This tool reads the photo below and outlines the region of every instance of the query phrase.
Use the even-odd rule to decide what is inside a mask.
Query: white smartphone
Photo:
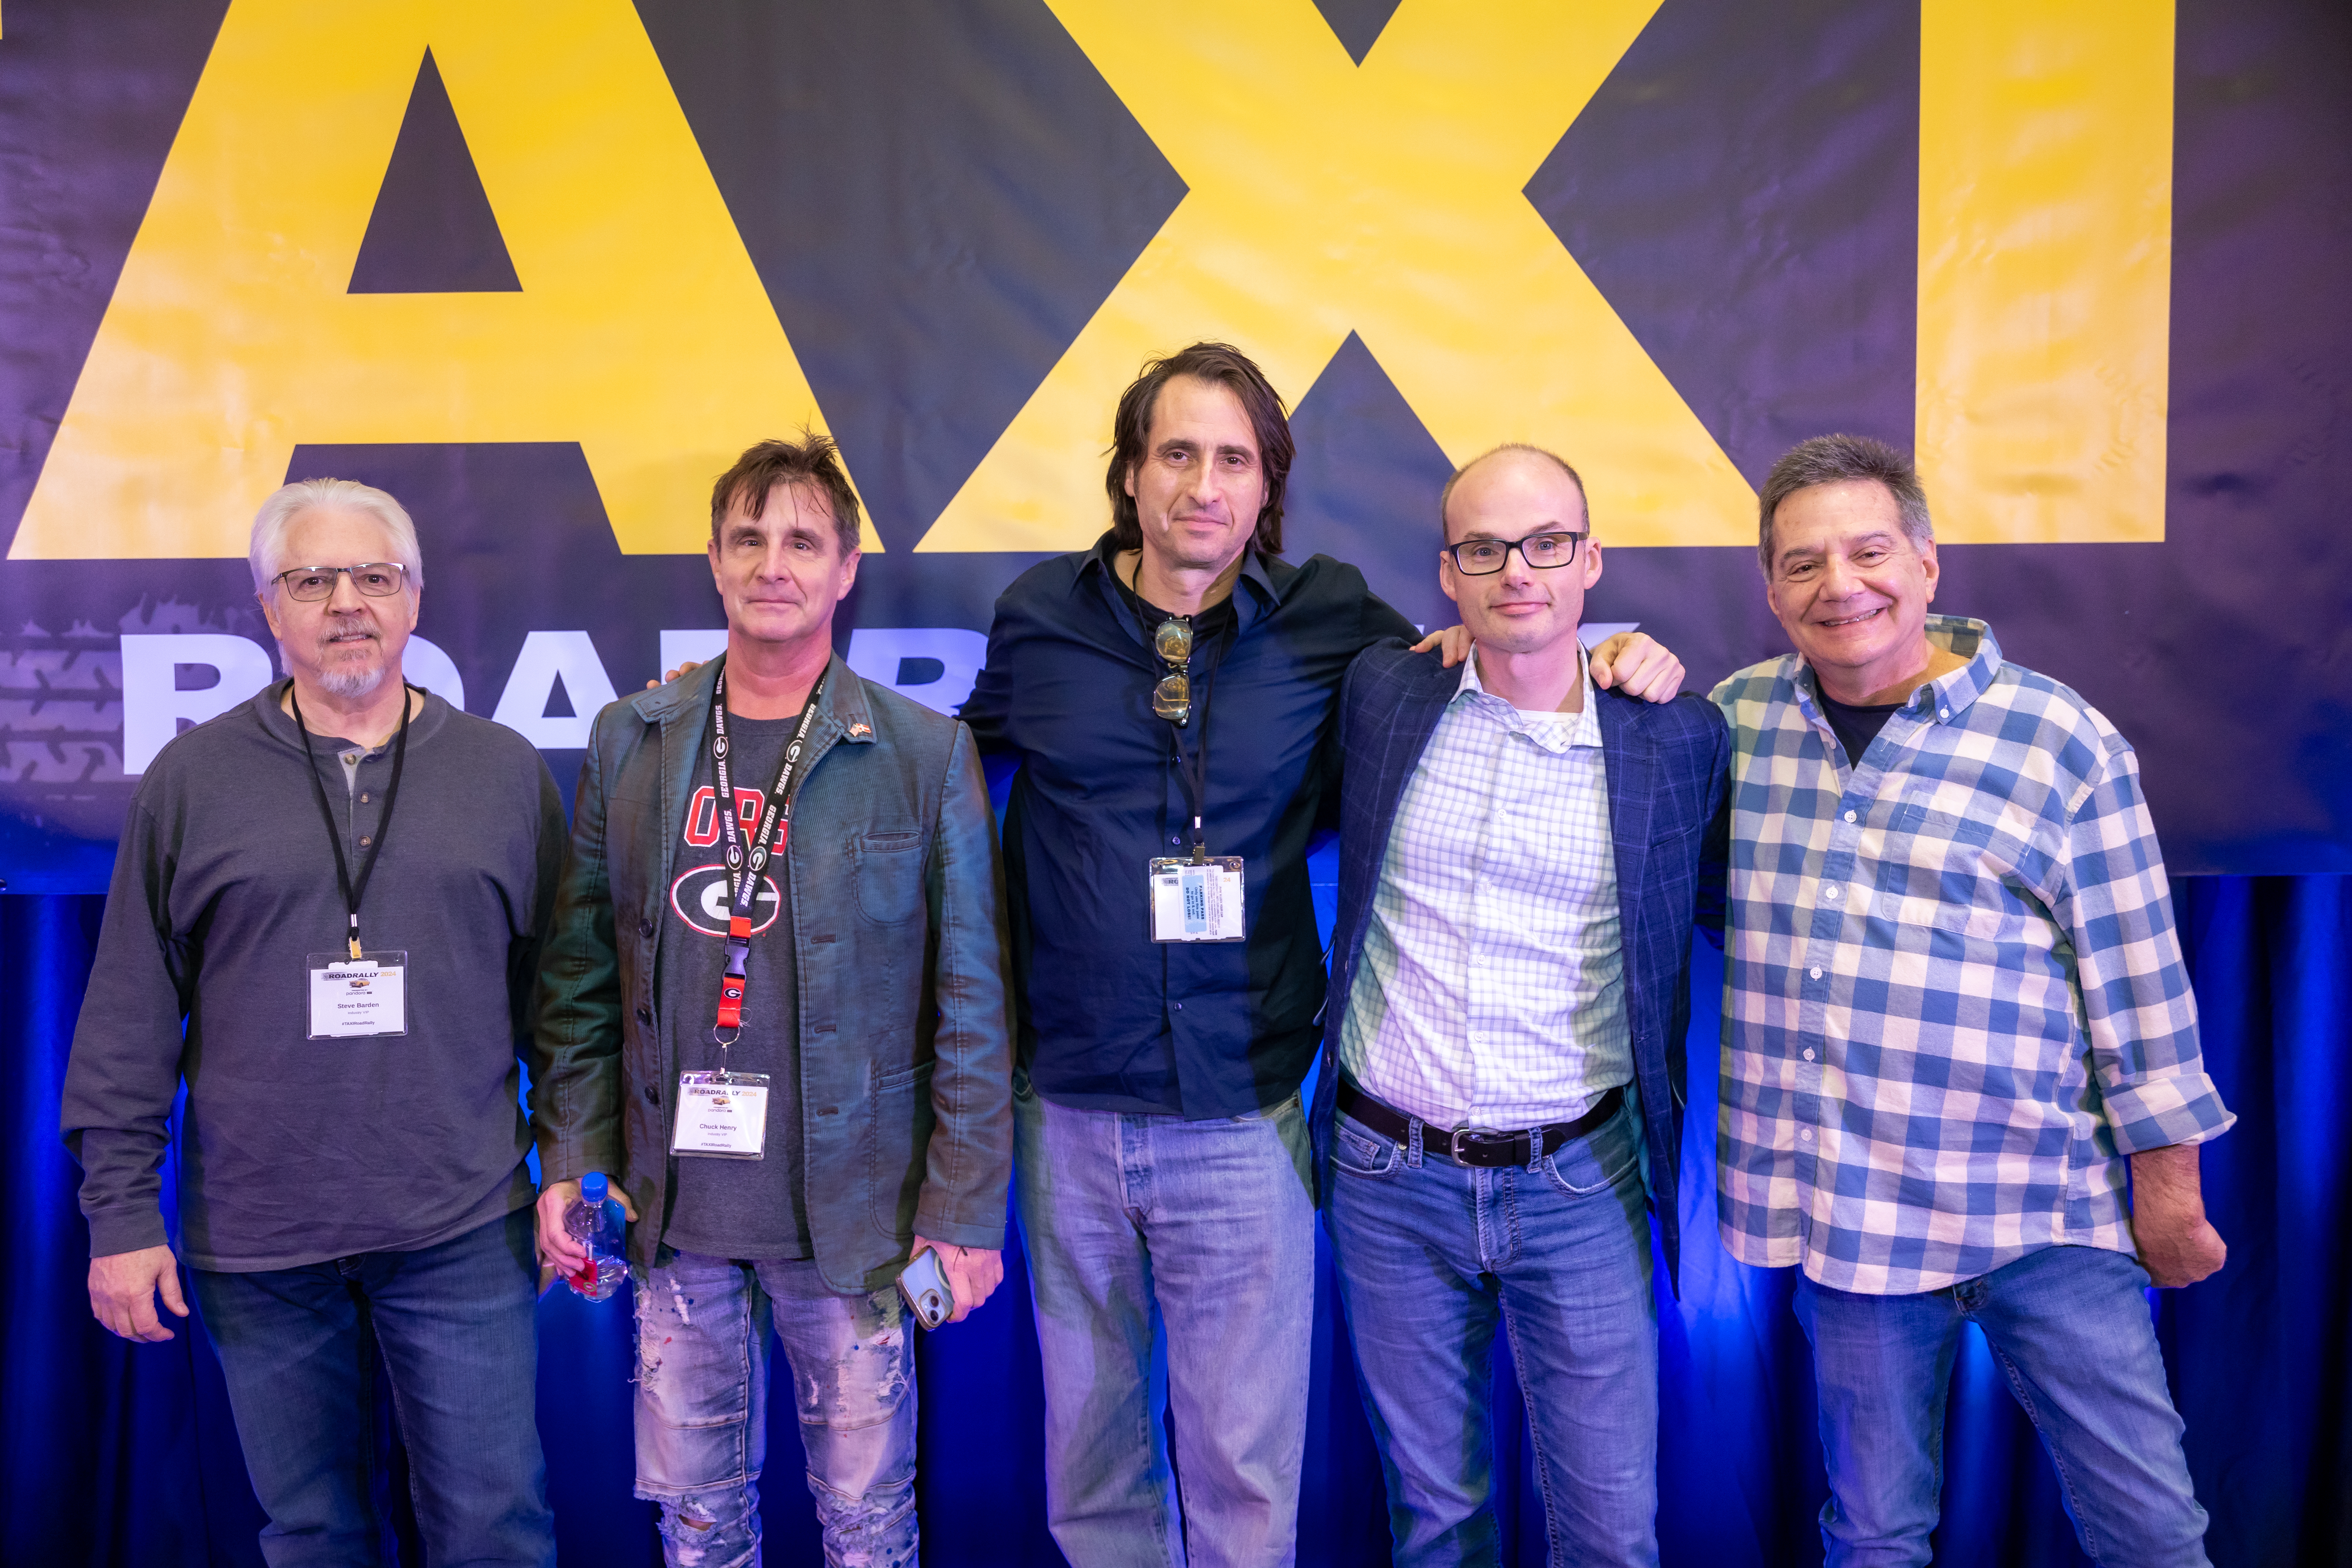
[[[898,1278],[898,1289],[911,1313],[923,1330],[933,1330],[948,1320],[955,1310],[955,1301],[936,1252],[927,1247],[912,1258]]]

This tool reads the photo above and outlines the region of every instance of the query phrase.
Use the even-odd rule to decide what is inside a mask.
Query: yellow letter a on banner
[[[701,552],[710,481],[750,442],[823,423],[814,397],[635,13],[627,1],[236,0],[227,14],[9,554],[15,558],[238,557],[257,503],[281,482],[297,443],[577,441],[625,552]],[[351,294],[346,289],[426,48],[432,49],[519,278],[520,293]]]

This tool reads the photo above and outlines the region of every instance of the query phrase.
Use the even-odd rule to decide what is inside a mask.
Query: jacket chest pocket
[[[899,925],[916,919],[923,910],[926,837],[913,824],[876,828],[855,836],[852,845],[856,896],[860,912],[869,921],[881,925]]]

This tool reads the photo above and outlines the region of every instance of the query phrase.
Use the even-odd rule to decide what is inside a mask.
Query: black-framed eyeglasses
[[[1574,560],[1579,543],[1588,536],[1585,532],[1554,531],[1535,533],[1517,541],[1470,539],[1444,547],[1441,553],[1450,556],[1457,571],[1467,575],[1489,575],[1505,570],[1510,552],[1517,550],[1529,569],[1549,570],[1567,565]]]
[[[1162,621],[1153,635],[1154,652],[1165,662],[1174,667],[1157,683],[1152,693],[1152,707],[1156,715],[1180,726],[1188,723],[1193,701],[1189,679],[1189,661],[1193,650],[1193,626],[1190,619],[1173,616]]]
[[[326,600],[333,595],[337,575],[348,573],[358,594],[373,597],[391,596],[404,585],[407,567],[402,563],[367,563],[348,566],[307,566],[289,568],[271,580],[283,585],[289,596],[296,601],[313,602]]]

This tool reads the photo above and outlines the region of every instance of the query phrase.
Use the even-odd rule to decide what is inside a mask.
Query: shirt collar
[[[1582,693],[1581,711],[1560,714],[1557,718],[1565,721],[1566,742],[1555,745],[1552,740],[1560,731],[1547,723],[1543,733],[1537,732],[1534,721],[1499,697],[1486,691],[1476,673],[1476,658],[1465,659],[1454,700],[1470,700],[1471,705],[1496,719],[1513,732],[1526,733],[1529,740],[1547,750],[1560,753],[1576,747],[1601,748],[1603,742],[1597,717],[1597,698],[1591,676],[1589,661],[1580,656],[1578,662]]]
[[[252,710],[266,732],[297,749],[304,746],[303,733],[281,705],[291,679],[282,676],[257,693],[252,700]],[[408,721],[409,743],[413,747],[432,737],[441,726],[447,705],[429,692]],[[354,743],[346,737],[337,737],[313,731],[310,742],[323,755],[352,750]],[[391,754],[398,732],[397,729],[375,747],[362,749],[364,755]]]
[[[1131,637],[1143,647],[1150,647],[1151,630],[1138,624],[1125,605],[1126,581],[1117,574],[1118,549],[1113,532],[1107,530],[1091,551],[1086,553],[1071,581],[1070,591],[1076,593],[1091,579],[1105,605]],[[1277,585],[1255,544],[1245,550],[1231,598],[1240,631],[1246,633],[1257,619],[1280,602],[1283,589]]]
[[[1932,723],[1956,722],[1979,698],[1990,690],[2003,663],[1999,645],[1987,622],[1965,616],[1930,615],[1925,622],[1924,632],[1931,645],[1968,659],[1962,667],[1917,689],[1897,711]],[[1817,675],[1800,657],[1797,681],[1800,691],[1819,718],[1820,693]],[[1826,727],[1825,718],[1817,721]]]
[[[1116,562],[1120,552],[1112,531],[1107,530],[1091,551],[1087,552],[1073,581],[1073,589],[1091,574],[1098,574],[1108,587],[1112,584],[1124,584],[1127,580],[1117,574]],[[1281,595],[1255,544],[1245,550],[1236,584],[1253,583],[1265,603],[1273,603]],[[1237,596],[1236,609],[1243,606]]]

